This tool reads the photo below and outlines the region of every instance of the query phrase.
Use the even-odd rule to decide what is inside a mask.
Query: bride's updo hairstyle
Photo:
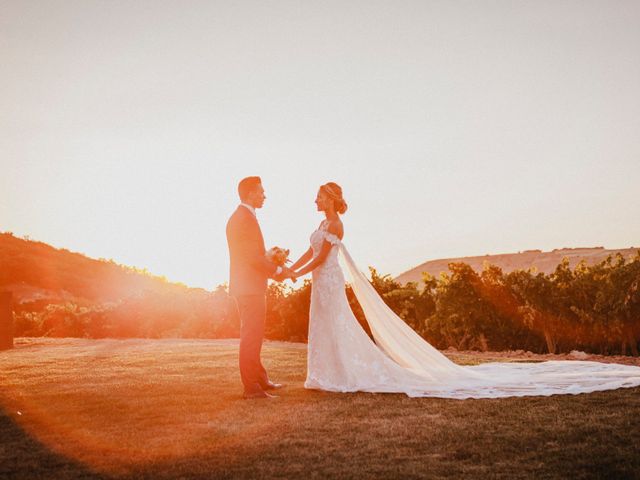
[[[322,191],[326,194],[332,199],[334,203],[334,207],[335,211],[339,214],[344,214],[347,209],[347,204],[343,198],[342,189],[339,185],[333,182],[330,182],[325,184],[320,187]]]

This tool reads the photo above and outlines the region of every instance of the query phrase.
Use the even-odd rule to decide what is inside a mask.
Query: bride
[[[640,385],[640,367],[585,361],[551,361],[536,363],[487,363],[475,366],[459,366],[447,358],[415,332],[384,303],[362,272],[358,269],[342,241],[344,229],[340,216],[348,210],[341,187],[333,182],[320,186],[315,202],[318,210],[324,212],[325,218],[310,237],[311,247],[291,267],[297,277],[312,272],[312,287],[309,326],[306,388],[338,392],[401,392],[413,397],[473,398],[492,398],[534,395],[573,394]],[[375,344],[360,325],[351,310],[345,292],[345,279],[339,261],[339,255],[350,275],[352,288],[364,312],[374,338]]]

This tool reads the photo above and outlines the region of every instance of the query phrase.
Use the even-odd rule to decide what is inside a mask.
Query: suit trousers
[[[254,393],[263,390],[269,381],[266,371],[261,362],[260,355],[265,330],[266,308],[266,295],[241,295],[236,297],[241,325],[239,355],[239,364],[241,377],[245,393]]]

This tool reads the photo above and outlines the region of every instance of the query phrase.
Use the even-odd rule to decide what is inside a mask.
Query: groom
[[[266,311],[266,296],[268,277],[281,282],[292,274],[290,268],[277,266],[266,259],[264,240],[254,211],[262,207],[266,198],[260,177],[253,176],[242,179],[237,187],[241,203],[227,222],[226,233],[230,257],[230,271],[229,294],[236,299],[241,323],[239,358],[240,373],[244,389],[243,399],[278,398],[266,391],[281,388],[281,384],[274,383],[269,380],[266,371],[261,362],[260,355],[264,334]]]

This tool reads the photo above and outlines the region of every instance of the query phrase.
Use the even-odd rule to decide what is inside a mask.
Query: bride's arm
[[[296,278],[312,271],[323,263],[326,259],[333,246],[333,244],[326,240],[323,243],[321,250],[317,257],[315,258],[303,268],[299,271],[295,273]],[[341,239],[343,235],[343,229],[341,224],[334,224],[333,222],[329,226],[328,233],[332,234]],[[296,265],[292,266],[292,270],[294,270],[298,262],[296,262]],[[312,249],[310,249],[311,253]]]
[[[310,247],[294,264],[290,266],[290,270],[295,270],[300,267],[304,265],[311,260],[311,259],[313,255],[313,249]]]
[[[332,244],[324,240],[320,253],[314,259],[298,272],[294,272],[296,277],[302,276],[310,272],[322,264],[326,259],[331,249]],[[294,270],[293,265],[291,270]]]

